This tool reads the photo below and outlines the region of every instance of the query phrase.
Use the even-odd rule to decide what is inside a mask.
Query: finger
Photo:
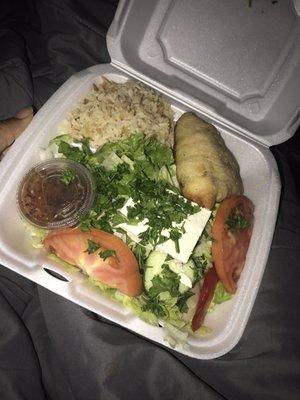
[[[8,121],[4,121],[0,122],[0,152],[1,152],[5,149],[12,144],[15,138],[15,132],[16,130],[14,126],[13,120],[6,120]]]
[[[32,120],[33,116],[33,113],[31,112],[25,117],[21,119],[14,118],[14,139],[15,139],[25,130]]]
[[[6,148],[5,151],[4,149],[0,155],[0,161],[2,161],[2,160],[7,153],[10,147]]]
[[[30,105],[30,107],[26,107],[20,110],[14,117],[14,118],[19,119],[23,119],[31,115],[33,115],[33,109]]]
[[[19,135],[24,131],[31,121],[33,117],[32,113],[31,113],[26,116],[26,117],[22,119],[12,118],[11,119],[0,122],[0,153],[5,149],[10,146]]]

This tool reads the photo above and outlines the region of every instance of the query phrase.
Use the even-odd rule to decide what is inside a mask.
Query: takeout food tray
[[[147,324],[113,301],[101,295],[98,289],[93,289],[86,284],[85,277],[80,273],[70,273],[58,264],[48,259],[46,252],[42,249],[33,249],[30,236],[19,216],[16,201],[17,188],[26,170],[38,162],[41,148],[47,146],[48,141],[56,135],[56,127],[65,115],[91,87],[93,82],[99,82],[99,76],[105,76],[109,79],[120,81],[127,77],[110,65],[101,65],[71,78],[50,100],[36,116],[32,124],[11,150],[4,162],[1,173],[1,187],[0,216],[1,220],[0,243],[1,263],[13,270],[57,293],[133,331],[164,345],[162,329]],[[228,147],[234,152],[241,167],[241,174],[245,187],[245,194],[256,204],[255,216],[256,220],[246,265],[240,279],[238,292],[230,301],[218,306],[214,312],[207,316],[206,324],[213,329],[212,335],[193,340],[188,349],[182,350],[187,355],[202,358],[211,358],[225,353],[236,343],[242,332],[254,300],[267,258],[276,216],[279,191],[279,184],[276,166],[268,149],[240,136],[236,133],[217,125],[225,140]],[[168,98],[174,105],[177,118],[186,108],[183,104],[180,108],[174,98]],[[61,281],[47,273],[44,269],[57,272],[68,280]]]
[[[192,95],[183,93],[176,85],[170,88],[170,79],[164,87],[164,75],[156,81],[152,73],[150,77],[144,74],[146,69],[134,70],[132,66],[126,63],[122,46],[129,28],[131,18],[135,17],[139,7],[136,1],[121,1],[114,21],[108,35],[108,46],[112,59],[112,63],[93,66],[72,76],[48,101],[37,114],[22,136],[18,138],[0,165],[0,262],[7,267],[58,294],[134,332],[162,345],[169,346],[164,340],[162,328],[148,325],[119,304],[102,295],[99,290],[86,283],[86,278],[78,271],[70,271],[48,258],[45,250],[33,248],[30,236],[19,216],[16,199],[17,188],[26,171],[40,161],[40,149],[47,146],[49,140],[57,135],[57,128],[66,115],[92,87],[93,83],[100,82],[102,76],[119,83],[132,78],[140,80],[162,93],[171,104],[175,114],[175,121],[184,112],[190,110],[195,111],[199,116],[215,125],[239,163],[246,194],[255,204],[255,223],[245,266],[239,281],[238,290],[231,300],[220,305],[206,317],[205,324],[213,330],[212,334],[201,338],[190,338],[187,347],[175,350],[192,357],[202,359],[216,358],[230,351],[238,342],[244,330],[257,294],[268,256],[276,221],[280,192],[280,183],[276,164],[266,143],[265,136],[262,141],[254,133],[247,135],[247,130],[228,118],[229,114],[216,112],[210,107],[206,107],[202,101],[197,102]],[[294,119],[287,129],[276,132],[276,141],[281,141],[289,137],[293,132]],[[157,4],[147,5],[152,16],[156,15],[162,6],[168,7],[171,2],[163,1]],[[168,26],[165,13],[164,21],[159,30],[160,34]],[[61,280],[49,273],[53,271],[60,274],[65,280]],[[141,41],[138,50],[140,55],[145,47]],[[148,35],[153,26],[153,21],[145,31]],[[167,65],[168,56],[164,55],[164,61]],[[247,119],[251,127],[251,118]],[[174,7],[179,3],[173,2]],[[169,12],[171,25],[172,18]],[[175,80],[180,76],[182,69]]]

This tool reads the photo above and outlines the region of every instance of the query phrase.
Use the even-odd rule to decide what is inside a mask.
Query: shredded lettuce
[[[110,298],[117,301],[131,311],[132,313],[146,322],[152,325],[158,326],[158,320],[157,316],[149,311],[143,311],[142,307],[143,301],[141,296],[137,297],[130,297],[120,292],[116,289],[112,288],[105,284],[101,282],[90,277],[88,277],[88,281],[92,286],[97,287],[101,290],[101,293]]]
[[[197,275],[195,278],[196,282],[202,279],[206,270],[210,268],[212,261],[212,257],[211,246],[212,242],[210,237],[205,235],[202,235],[195,248],[193,252],[191,257],[195,264],[197,268],[196,271],[197,271]]]
[[[66,271],[72,274],[73,274],[79,271],[80,270],[79,268],[64,261],[55,255],[56,254],[51,253],[49,255],[48,253],[48,258],[58,263],[63,266]]]
[[[176,168],[175,164],[172,164],[168,166],[163,165],[159,171],[158,175],[158,179],[168,181],[172,186],[173,187],[178,189],[179,191],[179,184],[176,175]]]
[[[45,229],[38,228],[24,221],[23,220],[23,224],[26,230],[29,234],[31,239],[31,243],[33,247],[38,249],[43,247],[43,242],[47,232]]]
[[[99,164],[107,170],[107,171],[111,171],[115,169],[119,164],[123,163],[123,161],[116,153],[112,152],[101,162],[103,163]]]
[[[52,144],[56,144],[58,146],[62,141],[70,144],[74,143],[74,138],[67,134],[63,134],[58,136],[57,136],[50,140],[49,145],[50,147]]]
[[[185,218],[185,212],[192,213],[198,210],[184,210],[188,203],[184,203],[181,210],[178,198],[179,186],[177,179],[172,149],[165,145],[159,143],[152,137],[146,139],[142,132],[138,132],[124,140],[105,144],[95,152],[91,150],[87,139],[76,141],[68,135],[61,135],[51,140],[47,149],[42,150],[41,154],[43,158],[65,157],[81,163],[89,169],[94,177],[98,191],[92,210],[81,222],[81,229],[87,230],[93,227],[117,234],[129,245],[138,260],[142,274],[149,251],[146,244],[150,242],[152,238],[144,235],[140,244],[135,243],[123,232],[116,227],[131,218],[131,224],[140,217],[142,200],[149,194],[147,202],[147,218],[151,221],[151,211],[168,217],[172,221],[179,221]],[[166,268],[164,280],[155,279],[151,293],[146,293],[134,298],[127,296],[95,279],[87,277],[88,284],[98,288],[102,294],[118,302],[128,309],[135,315],[151,325],[158,326],[163,326],[165,340],[173,347],[184,347],[189,333],[198,336],[206,336],[212,332],[209,327],[201,326],[196,332],[192,332],[191,321],[198,297],[191,290],[184,294],[179,292],[179,279],[177,275]],[[194,282],[199,282],[212,262],[211,245],[211,228],[215,213],[214,211],[191,257],[197,267],[197,275]],[[223,285],[219,282],[216,287],[210,311],[217,305],[230,299],[231,295],[225,290]],[[46,231],[31,226],[30,230],[34,247],[42,247]],[[140,198],[136,198],[135,206],[128,209],[128,216],[121,215],[119,211],[124,205],[128,198],[136,196],[138,191]],[[79,269],[59,259],[52,253],[49,257],[63,265],[70,272],[80,271]],[[154,200],[164,193],[165,208],[158,211]],[[177,215],[171,214],[176,203]],[[149,197],[155,188],[153,200]],[[105,186],[105,191],[101,190]]]
[[[214,304],[220,304],[231,299],[232,297],[232,295],[226,291],[223,284],[219,281],[217,284],[212,302]]]
[[[194,335],[194,336],[203,337],[210,335],[213,332],[211,328],[206,326],[202,325],[199,329],[194,332],[190,327],[190,333]]]
[[[187,346],[188,332],[177,328],[173,325],[167,322],[163,322],[164,332],[164,340],[173,348],[178,348],[185,349]]]
[[[222,283],[222,282],[219,281],[216,286],[213,298],[210,304],[207,312],[210,313],[214,311],[216,306],[229,300],[232,298],[232,295],[226,291]]]

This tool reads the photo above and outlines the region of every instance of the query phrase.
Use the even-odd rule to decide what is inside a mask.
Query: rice
[[[92,146],[98,148],[108,141],[114,141],[126,138],[132,134],[138,132],[143,132],[146,137],[153,136],[162,143],[172,145],[173,139],[173,122],[174,114],[169,103],[168,103],[156,92],[152,89],[139,82],[129,80],[124,83],[117,83],[103,78],[103,82],[98,85],[94,84],[92,89],[69,113],[64,121],[58,129],[58,134],[68,134],[77,139],[84,138],[89,138]]]

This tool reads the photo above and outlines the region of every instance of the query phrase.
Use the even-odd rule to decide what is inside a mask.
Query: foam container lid
[[[113,63],[119,67],[138,75],[146,81],[161,85],[167,90],[189,104],[206,110],[209,115],[217,115],[238,128],[244,134],[270,146],[287,140],[296,131],[300,121],[300,0],[289,0],[273,2],[269,0],[252,0],[250,8],[247,0],[184,0],[161,0],[157,1],[129,0],[121,0],[115,17],[108,34],[108,47]]]
[[[238,290],[231,300],[222,304],[206,317],[205,324],[213,329],[212,334],[201,338],[189,338],[187,347],[175,349],[191,357],[202,359],[216,358],[230,351],[238,342],[244,330],[257,294],[268,256],[276,221],[280,192],[280,183],[276,164],[267,144],[283,141],[291,135],[294,127],[291,116],[298,107],[293,92],[290,98],[285,94],[284,100],[290,99],[290,105],[282,104],[285,114],[280,126],[273,121],[277,97],[282,99],[281,91],[268,99],[272,100],[264,110],[270,116],[260,122],[270,129],[265,135],[254,129],[257,121],[247,106],[245,95],[251,82],[250,76],[245,73],[246,85],[229,77],[230,59],[224,67],[224,84],[218,87],[211,82],[217,82],[217,70],[211,70],[211,79],[204,80],[194,76],[195,64],[185,69],[174,67],[173,61],[179,59],[179,53],[168,61],[166,50],[162,43],[172,43],[171,30],[178,25],[179,10],[186,16],[185,23],[189,20],[186,9],[190,9],[191,27],[197,25],[194,15],[198,14],[199,26],[204,27],[205,20],[203,13],[212,13],[209,1],[186,1],[181,9],[182,2],[165,0],[157,2],[133,1],[121,1],[107,37],[109,51],[112,57],[112,63],[93,66],[72,76],[47,102],[38,112],[25,132],[17,139],[0,165],[0,262],[7,267],[58,294],[124,327],[161,345],[169,346],[164,340],[163,329],[145,323],[118,303],[102,295],[97,288],[88,285],[84,276],[78,271],[70,271],[47,257],[46,250],[33,248],[32,241],[21,220],[17,209],[16,194],[19,183],[27,170],[40,161],[40,149],[47,146],[49,140],[56,136],[57,128],[66,115],[103,76],[118,82],[134,77],[161,92],[171,104],[177,118],[186,110],[193,110],[201,117],[215,125],[239,163],[246,194],[255,203],[255,223],[245,266],[239,281]],[[203,77],[205,67],[209,67],[208,60],[203,60],[205,49],[209,50],[208,41],[202,48],[199,36],[196,40]],[[239,10],[240,19],[244,12],[253,13],[256,8],[245,6],[245,11],[241,10],[240,1],[226,1],[229,8]],[[295,20],[295,10],[290,2],[288,6],[282,6],[291,22]],[[153,50],[150,54],[146,38],[156,31]],[[226,84],[240,94],[234,98],[224,89]],[[212,25],[211,37],[208,33],[209,23],[205,40],[209,41],[216,32],[218,25]],[[288,82],[296,71],[292,67],[292,72],[281,82]],[[184,62],[193,61],[192,48],[185,53],[190,59]],[[226,11],[221,1],[215,1],[215,5]],[[260,81],[254,79],[253,87],[260,88]],[[56,279],[56,272],[64,277],[64,281]],[[219,95],[211,96],[210,90],[218,91]],[[185,47],[192,46],[186,37]],[[156,60],[155,55],[159,47],[160,54]],[[269,2],[261,1],[267,9]],[[272,133],[271,127],[276,126],[277,130]],[[237,115],[232,111],[235,104]],[[263,104],[262,97],[256,96]],[[296,22],[294,29],[300,28]],[[249,63],[245,70],[250,71]],[[294,44],[300,43],[295,39]],[[181,36],[178,32],[178,41]]]

